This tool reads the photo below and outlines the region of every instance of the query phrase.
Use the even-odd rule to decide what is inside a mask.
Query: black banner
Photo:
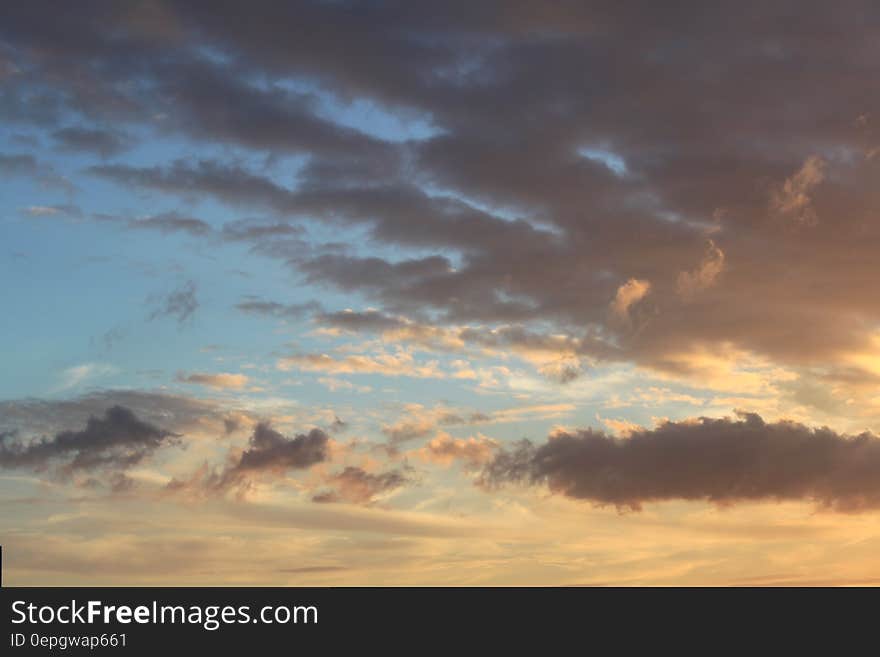
[[[725,647],[755,648],[776,642],[781,648],[806,639],[815,646],[823,641],[842,645],[873,632],[873,590],[773,589],[597,589],[571,588],[0,588],[4,632],[0,654],[65,654],[72,652],[111,654],[179,654],[185,651],[254,651],[258,654],[285,654],[310,649],[333,655],[348,645],[379,653],[401,654],[442,647],[446,649],[481,646],[545,652],[565,647],[567,653],[596,653],[601,645],[614,645],[614,652],[690,646],[713,651]]]

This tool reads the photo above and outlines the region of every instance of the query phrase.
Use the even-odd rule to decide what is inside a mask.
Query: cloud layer
[[[244,561],[293,576],[359,572],[372,584],[415,564],[435,582],[475,583],[503,570],[499,583],[581,583],[627,571],[630,582],[667,581],[689,567],[692,579],[744,576],[729,564],[774,561],[762,574],[778,575],[777,543],[788,539],[789,562],[818,572],[848,550],[864,552],[838,573],[851,581],[865,575],[850,564],[876,563],[876,514],[813,514],[815,507],[842,512],[879,510],[880,252],[879,7],[876,2],[704,3],[455,0],[439,3],[250,0],[245,21],[240,3],[173,0],[51,2],[31,0],[4,6],[0,29],[0,208],[5,233],[0,258],[9,299],[0,330],[9,375],[0,379],[0,513],[36,573],[60,563],[94,574],[95,555],[115,554],[118,578],[135,561],[147,573],[166,562],[177,574],[236,573],[236,584],[251,575]],[[803,540],[827,540],[828,558],[804,558]],[[656,503],[650,514],[614,514]],[[164,545],[189,520],[195,528]],[[514,442],[547,434],[543,444]],[[724,419],[736,407],[752,413]]]
[[[797,21],[783,22],[772,7],[661,10],[647,2],[623,9],[567,2],[551,12],[520,3],[461,3],[402,10],[397,3],[359,4],[355,13],[336,3],[299,3],[296,10],[258,2],[246,29],[239,29],[236,11],[168,1],[147,12],[87,2],[76,13],[35,3],[13,8],[0,28],[6,85],[0,109],[4,120],[49,131],[58,146],[99,156],[83,173],[128,188],[186,201],[202,199],[270,215],[260,227],[234,220],[223,228],[177,212],[132,220],[132,227],[251,242],[256,252],[279,260],[308,281],[366,297],[393,313],[461,323],[551,324],[558,333],[588,329],[601,339],[587,345],[593,357],[615,356],[664,370],[670,353],[726,343],[788,364],[809,365],[866,348],[880,312],[872,287],[880,229],[873,217],[877,160],[872,110],[880,101],[870,85],[878,8],[858,2],[858,10],[833,13],[816,2],[802,7]],[[137,134],[173,136],[262,156],[304,158],[293,179],[212,152],[151,163],[108,161],[131,145]],[[405,250],[400,258],[343,247],[330,253],[302,236],[301,224],[312,222],[363,232],[385,247]],[[71,184],[27,152],[0,156],[3,170],[57,186]],[[345,114],[342,100],[353,98],[373,106],[401,127],[393,134]],[[176,291],[153,313],[186,320],[198,306],[192,287]],[[69,23],[71,36],[59,39],[44,17],[48,10]]]

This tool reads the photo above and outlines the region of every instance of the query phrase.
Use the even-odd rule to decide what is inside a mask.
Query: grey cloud
[[[91,213],[90,218],[95,221],[135,230],[152,230],[167,234],[181,232],[196,237],[206,237],[213,233],[213,227],[203,220],[174,211],[170,211],[138,218],[129,218],[123,215],[104,213]],[[29,214],[35,216],[65,214],[71,216],[83,216],[78,206],[68,205],[38,206],[32,206],[24,210]]]
[[[184,232],[194,236],[204,236],[212,233],[212,226],[200,219],[181,215],[175,212],[167,212],[161,214],[129,221],[127,227],[134,229],[156,230],[165,233]]]
[[[326,460],[329,437],[319,429],[312,429],[308,434],[300,434],[291,439],[286,437],[274,430],[268,424],[258,424],[250,440],[249,447],[243,452],[235,469],[240,472],[279,469],[302,469]]]
[[[191,58],[161,69],[156,73],[162,82],[159,92],[160,101],[168,105],[170,122],[179,126],[183,132],[199,137],[236,142],[254,149],[289,152],[316,152],[331,155],[361,153],[368,157],[380,155],[387,148],[382,142],[351,128],[321,118],[316,111],[316,100],[311,94],[284,89],[280,84],[270,88],[245,82],[244,77],[229,75],[228,67],[211,64],[204,59]]]
[[[57,189],[69,194],[75,193],[76,188],[68,179],[61,175],[50,165],[38,161],[32,154],[12,154],[0,153],[0,172],[10,176],[19,176],[33,178],[46,188]]]
[[[169,166],[138,167],[122,164],[106,164],[89,167],[87,171],[97,176],[122,184],[151,189],[165,193],[187,196],[200,196],[209,195],[234,205],[257,205],[283,211],[291,204],[291,192],[268,179],[252,173],[240,166],[207,160],[200,160],[194,163],[183,160],[177,160]]]
[[[0,400],[0,416],[3,420],[3,427],[17,430],[21,433],[32,434],[58,433],[67,427],[85,424],[90,417],[102,415],[108,407],[121,406],[129,409],[146,422],[164,427],[177,433],[184,433],[205,425],[220,426],[230,410],[242,413],[241,409],[231,409],[208,400],[187,396],[141,390],[101,390],[70,399],[53,400],[41,399]]]
[[[260,297],[247,297],[234,306],[241,311],[250,314],[292,319],[300,319],[304,317],[309,313],[318,311],[322,308],[319,303],[315,301],[311,301],[298,304],[283,304],[276,302],[263,300]]]
[[[36,158],[28,154],[0,154],[0,171],[7,175],[35,175],[40,169]]]
[[[869,433],[848,437],[827,428],[813,429],[787,420],[768,424],[757,414],[741,413],[737,419],[701,418],[695,421],[667,422],[651,430],[635,430],[628,438],[615,438],[594,430],[553,434],[546,443],[537,447],[527,440],[501,452],[485,467],[479,483],[490,488],[509,481],[530,484],[546,483],[554,493],[624,509],[640,510],[643,504],[673,500],[706,501],[721,505],[765,501],[809,501],[831,510],[850,512],[880,508],[880,438]]]
[[[256,425],[249,439],[247,448],[237,454],[232,455],[230,461],[220,470],[205,467],[188,480],[173,479],[166,488],[171,492],[195,490],[200,493],[222,492],[232,489],[245,490],[251,485],[254,478],[269,475],[280,475],[290,470],[305,469],[329,459],[329,435],[317,428],[291,438],[287,437],[275,430],[265,421]]]
[[[99,155],[106,158],[124,152],[133,146],[133,142],[129,136],[115,131],[96,128],[74,127],[67,127],[54,132],[52,136],[58,146],[63,150],[82,151]]]
[[[90,416],[84,429],[78,431],[68,430],[57,433],[54,437],[27,441],[19,440],[14,433],[0,434],[0,466],[7,468],[26,468],[39,471],[54,466],[61,474],[70,474],[82,471],[107,470],[124,470],[141,462],[159,448],[173,443],[178,435],[139,419],[130,409],[120,406],[113,406],[106,411],[103,417]]]
[[[403,182],[377,184],[372,180],[361,185],[344,170],[337,179],[324,173],[310,179],[312,168],[305,171],[298,187],[286,187],[239,165],[203,159],[198,161],[177,160],[167,167],[137,167],[119,164],[91,166],[89,172],[117,183],[185,196],[193,195],[214,197],[235,205],[255,207],[311,219],[320,218],[348,224],[369,224],[376,239],[411,246],[453,247],[472,252],[502,249],[520,255],[534,254],[558,246],[559,239],[550,231],[538,229],[524,219],[506,220],[481,210],[452,195],[430,195],[417,185]],[[257,237],[261,235],[238,235],[233,227],[229,236],[234,238]],[[276,224],[275,235],[286,231],[283,224]],[[414,214],[418,215],[418,222],[411,220]]]
[[[224,238],[233,241],[252,241],[300,236],[304,233],[304,229],[300,226],[287,223],[262,221],[253,219],[244,219],[224,224],[222,232]]]

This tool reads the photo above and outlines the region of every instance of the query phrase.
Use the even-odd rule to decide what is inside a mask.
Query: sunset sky
[[[663,3],[653,2],[172,2],[27,2],[0,7],[0,537],[6,584],[323,585],[878,584],[880,572],[880,8],[876,2]]]

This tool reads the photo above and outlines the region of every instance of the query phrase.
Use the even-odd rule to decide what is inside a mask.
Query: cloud
[[[624,419],[604,418],[596,416],[599,420],[610,430],[620,437],[626,438],[636,431],[643,430],[643,427],[633,422]]]
[[[178,435],[139,419],[130,409],[120,406],[113,406],[106,411],[103,417],[89,417],[85,429],[77,431],[70,430],[59,432],[52,437],[26,441],[18,440],[17,434],[9,432],[0,435],[0,468],[26,468],[39,471],[52,467],[62,476],[98,470],[109,471],[122,471],[140,463],[161,447],[176,443]]]
[[[245,22],[236,3],[146,2],[131,10],[106,2],[64,3],[8,2],[0,22],[0,120],[16,152],[0,156],[0,177],[22,185],[23,216],[66,217],[74,182],[88,192],[88,218],[132,208],[112,222],[7,221],[16,252],[38,232],[63,232],[65,258],[43,260],[78,281],[100,274],[91,266],[72,272],[87,249],[122,254],[110,241],[147,236],[145,229],[175,236],[159,249],[135,248],[140,257],[184,262],[241,312],[253,330],[272,323],[243,357],[255,368],[294,353],[282,366],[316,373],[304,379],[340,388],[426,367],[445,375],[443,383],[387,379],[375,396],[412,399],[428,393],[484,407],[428,408],[399,417],[362,399],[345,417],[366,411],[379,440],[414,435],[413,454],[445,429],[505,421],[533,424],[545,417],[569,424],[595,407],[551,408],[560,397],[599,406],[606,397],[633,406],[631,419],[739,406],[857,431],[864,423],[878,429],[876,330],[880,324],[878,203],[876,9],[867,3],[830,9],[818,3],[800,3],[796,20],[784,20],[772,2],[671,7],[641,0],[631,3],[420,3],[401,11],[401,3],[251,2]],[[194,426],[210,437],[179,457],[191,461],[251,435],[255,416],[234,404],[295,407],[292,399],[223,394],[223,404],[156,391],[99,391],[69,399],[0,401],[0,423],[29,424],[18,436],[56,435],[119,403],[148,423],[176,432]],[[657,561],[621,557],[620,545],[654,556],[671,549],[654,527],[618,538],[602,576],[627,569],[633,581],[656,581]],[[276,526],[317,526],[336,513],[332,531],[376,531],[377,521],[356,523],[356,510],[306,504],[310,512],[278,505]],[[680,569],[696,580],[730,555],[695,549],[691,533],[686,556],[663,554],[663,570]],[[194,288],[188,300],[151,299],[145,312],[183,322],[200,310]],[[576,577],[582,572],[549,558],[518,578]],[[276,345],[311,319],[317,328],[280,356]],[[15,256],[13,278],[41,268],[39,252]],[[548,534],[562,554],[574,544],[566,521]],[[100,545],[79,553],[118,554],[119,574],[130,556]],[[754,568],[755,544],[730,546],[726,544]],[[201,370],[189,362],[151,376],[167,383],[177,369]],[[686,483],[684,450],[668,468]],[[234,448],[215,473],[234,467],[244,448]],[[500,411],[512,389],[524,411]],[[446,505],[435,489],[413,504]],[[455,545],[449,566],[462,578],[462,555]],[[454,354],[429,367],[424,350]],[[73,541],[59,538],[49,557],[63,555]],[[233,270],[249,272],[251,279],[217,282]],[[852,524],[833,540],[852,547]],[[597,512],[587,525],[614,523],[614,517]],[[362,440],[360,418],[352,420],[352,442]],[[556,384],[534,380],[520,360]],[[709,466],[697,443],[697,473]],[[671,500],[682,491],[670,487],[655,493]],[[367,346],[347,338],[372,331]],[[384,467],[367,463],[364,470],[378,477]],[[28,280],[40,299],[39,272]],[[22,326],[37,326],[40,318],[22,316]],[[665,522],[681,520],[672,504]],[[234,330],[215,321],[204,330]],[[302,476],[320,480],[324,466]],[[456,488],[447,472],[439,486]],[[122,309],[111,295],[103,307]],[[314,296],[327,306],[299,303]]]
[[[704,501],[725,505],[754,501],[810,501],[829,510],[849,512],[880,508],[880,438],[868,433],[852,436],[841,435],[828,428],[814,429],[787,420],[768,424],[757,414],[740,413],[737,419],[700,418],[692,421],[666,422],[653,429],[632,428],[627,438],[614,438],[590,429],[575,433],[557,432],[539,447],[526,440],[496,455],[483,471],[481,484],[490,487],[507,482],[545,483],[552,492],[568,497],[637,511],[646,503],[675,500]]]
[[[130,219],[120,215],[104,213],[95,213],[91,215],[92,219],[98,222],[117,225],[134,230],[152,230],[167,234],[179,232],[186,233],[194,237],[205,237],[214,233],[211,225],[197,218],[183,215],[173,211],[134,219]],[[65,215],[73,217],[82,217],[83,213],[78,206],[70,204],[47,206],[30,206],[23,211],[30,216],[46,216]]]
[[[430,435],[437,425],[437,417],[433,414],[424,415],[416,414],[390,425],[383,425],[381,429],[383,433],[387,436],[392,445],[412,440]]]
[[[234,469],[239,472],[270,470],[300,469],[309,467],[326,459],[329,436],[319,429],[312,429],[308,434],[300,434],[291,439],[286,437],[274,430],[268,424],[262,423],[257,425],[250,439],[249,446],[242,454]]]
[[[877,161],[863,158],[866,123],[837,118],[870,115],[860,94],[869,74],[839,75],[853,69],[851,52],[871,46],[874,36],[858,12],[842,12],[831,27],[818,7],[805,8],[803,22],[781,31],[771,12],[738,13],[721,7],[688,18],[706,39],[686,39],[680,52],[668,48],[681,37],[680,23],[643,2],[632,12],[586,6],[546,13],[523,5],[503,13],[425,8],[401,15],[389,5],[374,5],[353,16],[339,5],[315,3],[296,11],[261,3],[248,30],[236,30],[232,10],[167,6],[160,21],[94,6],[68,17],[77,37],[60,40],[37,19],[40,8],[16,8],[2,28],[9,59],[0,111],[5,120],[63,135],[72,116],[115,135],[151,130],[193,144],[193,157],[137,163],[103,162],[85,171],[121,185],[191,200],[210,199],[230,210],[255,209],[266,218],[231,221],[217,235],[252,245],[254,254],[276,259],[311,283],[362,296],[386,317],[431,318],[422,324],[521,324],[535,334],[602,337],[614,357],[649,367],[671,349],[725,343],[788,363],[834,358],[842,348],[855,348],[880,316],[880,305],[863,290],[875,273],[871,264],[877,230],[872,218]],[[797,223],[812,222],[820,211],[836,218],[779,245],[779,223],[759,220],[768,214],[767,181],[781,181],[771,192],[770,210]],[[692,269],[688,265],[710,226],[724,250],[724,287],[717,286],[718,252]],[[365,248],[328,251],[303,229],[320,224]],[[639,304],[626,281],[650,281],[651,324],[633,323]],[[287,42],[290,26],[333,39]],[[635,34],[641,47],[620,57],[621,33]],[[34,155],[22,153],[12,169],[36,171]],[[715,292],[679,311],[680,302],[714,285]],[[577,367],[546,368],[561,382],[575,375]],[[826,49],[815,48],[815,25],[826,25]],[[792,321],[817,328],[792,337],[785,327]],[[682,98],[723,98],[702,110]],[[652,112],[645,113],[631,103],[635,90]],[[842,267],[832,253],[854,253]],[[718,87],[717,69],[732,72]],[[793,80],[790,68],[812,72]],[[366,106],[381,119],[364,120]],[[440,24],[443,38],[424,26]]]
[[[420,378],[442,378],[446,375],[438,369],[435,362],[418,364],[410,353],[401,351],[396,353],[381,353],[373,356],[365,355],[350,355],[339,358],[326,354],[303,354],[284,357],[277,361],[277,367],[284,371],[291,369],[325,372],[335,374],[377,374],[394,377],[401,376]]]
[[[30,217],[48,217],[61,215],[71,217],[79,217],[83,214],[78,206],[71,204],[61,204],[57,205],[34,205],[24,208],[23,212]]]
[[[150,189],[170,194],[213,197],[236,206],[253,205],[272,208],[278,211],[292,211],[292,192],[268,179],[252,173],[241,166],[208,160],[200,160],[194,163],[183,160],[177,160],[169,166],[137,167],[124,164],[107,164],[90,166],[88,172],[98,177],[125,185]]]
[[[220,390],[225,389],[233,389],[237,390],[246,386],[250,378],[243,374],[223,373],[191,373],[179,372],[176,377],[178,381],[186,383],[192,383],[209,387]]]
[[[689,18],[706,39],[686,39],[681,51],[670,50],[682,24],[643,2],[632,13],[586,6],[559,13],[518,6],[514,14],[426,8],[403,15],[384,4],[351,15],[333,3],[299,10],[260,4],[248,30],[234,30],[231,11],[167,6],[160,21],[118,16],[97,5],[66,16],[77,36],[61,40],[37,19],[41,6],[15,8],[1,28],[9,59],[0,111],[5,120],[61,138],[74,115],[80,129],[132,135],[150,131],[193,144],[192,158],[100,163],[82,171],[131,188],[190,200],[211,199],[229,212],[255,209],[262,218],[232,221],[208,235],[199,224],[179,224],[196,235],[245,242],[258,256],[277,259],[309,285],[329,286],[373,305],[374,331],[418,333],[426,325],[455,340],[450,324],[488,334],[504,323],[543,338],[564,336],[594,356],[656,368],[669,355],[708,345],[727,345],[786,364],[833,364],[841,351],[859,348],[880,317],[880,304],[871,293],[878,228],[872,218],[877,161],[856,157],[871,146],[847,118],[870,114],[859,94],[869,74],[839,75],[852,70],[851,53],[874,42],[869,23],[845,11],[828,27],[822,11],[807,7],[802,24],[781,31],[771,12],[739,13],[719,7]],[[0,166],[21,176],[49,173],[31,152],[0,157]],[[769,210],[800,224],[826,213],[836,219],[783,238],[786,222],[768,222],[767,181],[774,181]],[[581,369],[568,354],[535,365],[560,383],[572,379]],[[719,244],[691,269],[710,223]],[[290,26],[335,38],[287,43]],[[338,249],[316,242],[313,225],[340,235]],[[620,57],[620,33],[635,34],[640,47]],[[815,25],[826,25],[827,48],[815,48]],[[723,99],[702,110],[682,98]],[[373,108],[380,120],[364,121],[364,106]],[[639,93],[647,114],[632,104],[634,90]],[[794,81],[789,68],[812,72]],[[718,87],[717,69],[732,72]],[[440,39],[424,25],[443,25]],[[395,328],[394,318],[419,318]],[[623,161],[625,176],[608,168]],[[651,307],[652,322],[636,321]],[[791,332],[792,324],[816,330]]]
[[[306,469],[314,465],[328,460],[330,437],[318,428],[291,438],[287,437],[275,430],[267,422],[261,422],[256,425],[245,449],[231,452],[227,463],[220,469],[204,466],[188,479],[173,479],[166,487],[168,491],[206,493],[238,489],[240,493],[248,490],[257,479],[265,477],[280,477],[290,470]]]
[[[613,314],[618,318],[625,321],[629,321],[630,317],[630,308],[643,299],[651,291],[651,284],[649,281],[632,278],[618,288],[610,307]]]
[[[404,328],[409,324],[405,319],[398,317],[392,317],[374,309],[359,312],[347,309],[342,311],[329,313],[319,313],[314,319],[320,324],[355,332],[368,331],[384,331]]]
[[[318,312],[312,319],[323,327],[324,334],[334,335],[341,331],[348,333],[370,332],[379,334],[383,342],[396,345],[407,344],[421,350],[451,353],[471,352],[479,356],[506,358],[513,354],[534,366],[542,376],[554,382],[565,384],[579,378],[587,368],[591,359],[597,357],[610,358],[614,352],[614,347],[600,337],[589,332],[580,337],[564,334],[546,334],[530,330],[524,326],[506,325],[492,327],[484,326],[439,326],[413,320],[402,315],[392,316],[373,309],[365,311]],[[478,374],[466,360],[458,359],[452,363],[458,368],[451,376],[463,379],[478,379]]]
[[[440,432],[423,447],[418,450],[417,454],[425,461],[448,466],[454,462],[459,461],[468,469],[475,470],[491,461],[496,451],[501,446],[498,441],[481,434],[464,439],[456,438],[444,432]]]
[[[74,388],[87,381],[116,373],[117,369],[111,365],[99,363],[86,363],[75,366],[65,369],[61,374],[61,381],[55,390],[59,392],[68,390]]]
[[[150,320],[166,317],[171,317],[176,318],[179,324],[183,324],[192,317],[199,306],[199,304],[196,294],[196,284],[192,281],[187,281],[162,299],[159,305],[149,316]]]
[[[349,390],[364,394],[372,391],[371,386],[358,385],[346,380],[333,377],[319,377],[318,382],[323,385],[333,392],[341,390]]]
[[[327,481],[333,488],[327,491],[317,494],[312,498],[314,502],[325,503],[332,503],[343,502],[367,505],[374,503],[377,497],[399,488],[409,482],[408,477],[402,472],[398,470],[393,470],[376,474],[366,471],[360,467],[348,466],[343,470],[329,477]]]
[[[317,302],[313,301],[297,304],[283,304],[276,302],[264,300],[258,297],[250,296],[237,303],[235,307],[242,312],[249,314],[292,319],[301,319],[312,312],[318,311],[322,308]]]
[[[80,127],[67,127],[56,131],[51,135],[61,150],[93,153],[105,158],[119,154],[133,147],[133,140],[126,134],[112,130]]]
[[[800,224],[811,225],[815,224],[818,219],[810,196],[812,189],[821,183],[825,178],[825,161],[819,157],[814,155],[807,158],[801,168],[784,182],[780,188],[774,192],[771,201],[772,208],[781,214],[790,217]]]
[[[175,212],[168,212],[161,214],[132,220],[128,222],[127,226],[132,229],[146,229],[159,231],[163,233],[184,232],[194,236],[205,236],[212,232],[211,226],[202,220],[193,217],[183,216]]]
[[[75,192],[76,188],[70,180],[58,173],[54,167],[39,161],[31,154],[12,154],[0,153],[0,172],[9,176],[19,176],[32,178],[45,188],[61,190],[69,195]]]
[[[223,224],[222,234],[225,239],[232,241],[255,241],[267,239],[277,239],[294,237],[303,235],[305,231],[301,226],[279,222],[269,222],[251,219],[244,219]]]
[[[715,284],[725,265],[725,254],[713,241],[709,239],[706,251],[697,269],[690,271],[679,272],[677,283],[677,292],[684,300],[690,300],[698,293],[709,288]]]
[[[488,413],[450,408],[443,405],[427,408],[420,404],[410,404],[406,406],[405,412],[396,422],[382,424],[381,429],[393,448],[400,443],[428,436],[439,427],[467,426],[491,423],[502,423],[554,419],[566,416],[575,410],[575,405],[568,403],[525,405],[495,411]]]
[[[543,363],[539,368],[539,372],[548,379],[562,384],[569,383],[579,378],[583,371],[582,363],[578,357],[572,355],[553,360]]]
[[[210,400],[159,391],[135,390],[111,390],[94,391],[67,399],[17,399],[0,401],[0,416],[3,426],[29,434],[56,433],[68,427],[86,423],[92,416],[103,415],[108,407],[121,406],[130,409],[140,418],[149,423],[162,426],[175,433],[204,432],[222,432],[225,419],[234,418],[239,424],[253,422],[253,415],[246,410],[229,406],[228,400],[223,404]]]

